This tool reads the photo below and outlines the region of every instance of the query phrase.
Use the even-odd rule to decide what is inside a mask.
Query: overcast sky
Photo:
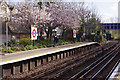
[[[118,4],[119,0],[64,0],[66,3],[66,1],[71,2],[80,2],[84,1],[87,5],[92,6],[95,10],[96,8],[97,13],[101,16],[102,22],[116,22],[118,17]],[[24,0],[5,0],[11,2],[16,2],[14,3],[21,1],[26,1]],[[32,0],[28,0],[30,1]]]
[[[98,11],[99,15],[101,15],[102,22],[116,22],[118,17],[118,4],[119,0],[84,0],[89,3],[92,2],[93,2],[93,4],[96,10]]]

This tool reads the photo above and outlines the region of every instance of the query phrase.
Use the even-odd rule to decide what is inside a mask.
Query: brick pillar
[[[48,61],[49,63],[52,59],[52,56],[48,56]]]
[[[73,54],[73,48],[70,52],[70,56],[74,55]]]
[[[60,53],[57,54],[57,59],[60,59],[61,57]]]
[[[78,48],[78,53],[80,53],[80,48]]]
[[[67,57],[66,56],[66,52],[67,51],[63,52],[63,58]]]
[[[69,51],[66,52],[66,57],[69,57]]]
[[[54,57],[51,59],[56,60],[57,56],[56,54],[51,56]]]
[[[67,56],[67,51],[65,51],[64,54],[64,58],[68,57]]]
[[[71,56],[71,50],[69,50],[68,55],[69,56]]]
[[[22,64],[22,72],[28,72],[29,70],[29,62],[28,61],[24,61]]]
[[[77,48],[75,49],[74,50],[76,56],[78,53],[78,48]]]
[[[21,64],[20,63],[16,63],[14,64],[13,65],[13,74],[17,74],[21,72],[20,68],[21,66]]]
[[[43,64],[46,64],[47,62],[47,57],[46,56],[42,58]]]
[[[60,55],[61,53],[61,59],[63,59],[63,53],[61,51]]]
[[[30,70],[35,68],[35,60],[33,59],[31,60],[30,61]]]
[[[72,50],[72,55],[75,55],[75,49]]]
[[[3,77],[8,76],[12,75],[11,74],[11,70],[12,68],[11,64],[6,64],[8,65],[3,65],[2,68],[3,74],[2,75]]]
[[[81,51],[82,52],[84,52],[84,48],[82,46]]]
[[[40,66],[41,64],[41,58],[38,58],[37,61],[37,66]]]

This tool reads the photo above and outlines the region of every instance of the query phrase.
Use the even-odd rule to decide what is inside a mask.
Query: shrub
[[[43,41],[38,42],[41,44],[39,45],[42,45],[47,44],[45,43],[47,42]]]
[[[62,42],[61,45],[64,45],[64,42]]]
[[[16,51],[20,51],[20,48],[18,47],[16,47]]]
[[[39,47],[40,48],[44,48],[41,44]]]
[[[16,49],[16,47],[11,47],[11,50],[15,51]]]
[[[5,48],[2,47],[2,51],[5,51]]]
[[[49,42],[50,40],[50,38],[46,38],[45,41],[45,42]]]
[[[11,47],[8,47],[8,53],[13,53],[13,49],[12,51]]]
[[[37,49],[39,47],[35,46],[34,45],[34,49]]]
[[[8,50],[12,49],[10,48],[12,47],[8,47]]]
[[[60,39],[57,41],[61,43],[64,41]]]
[[[25,47],[20,50],[25,51],[26,51],[26,48]]]
[[[10,47],[15,46],[17,45],[17,44],[16,40],[12,39],[8,42],[8,46],[12,46]]]
[[[13,53],[13,50],[9,49],[11,50],[8,50],[8,53]]]
[[[64,44],[69,44],[69,42],[64,42]]]
[[[57,43],[57,46],[62,45],[61,43]]]
[[[48,44],[47,47],[54,47],[54,44]]]
[[[24,47],[28,50],[32,50],[33,48],[33,46],[32,45],[28,45]]]
[[[45,48],[48,46],[44,45],[42,46]]]
[[[24,46],[31,45],[32,44],[32,40],[29,38],[22,38],[24,39],[20,39],[19,44]]]

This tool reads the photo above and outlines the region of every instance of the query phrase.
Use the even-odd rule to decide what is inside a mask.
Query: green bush
[[[34,45],[34,49],[37,49],[39,47],[35,46]]]
[[[11,50],[16,51],[20,51],[20,48],[18,47],[11,47]]]
[[[13,53],[13,50],[9,49],[11,50],[8,50],[8,53]]]
[[[45,42],[49,42],[50,40],[50,38],[46,38],[45,41]]]
[[[39,47],[40,48],[46,48],[48,46],[44,45],[41,44]]]
[[[60,39],[57,41],[61,43],[64,41]]]
[[[20,50],[25,51],[26,51],[26,48],[25,47]]]
[[[17,44],[16,40],[12,39],[9,41],[8,42],[8,46],[13,47],[11,46],[16,46]]]
[[[40,48],[44,48],[41,44],[39,47]]]
[[[32,44],[32,40],[29,38],[22,38],[24,39],[20,39],[19,44],[24,46],[31,45]]]
[[[61,42],[57,43],[57,46],[63,45],[60,43]]]
[[[44,45],[42,46],[45,48],[48,46]]]
[[[2,47],[2,51],[5,51],[5,48]]]
[[[62,42],[61,45],[64,45],[64,42]]]
[[[47,42],[43,41],[38,42],[41,44],[39,45],[42,45],[47,44],[45,43]]]
[[[54,44],[48,44],[47,47],[54,47]]]
[[[32,45],[28,45],[24,47],[28,50],[32,50],[33,48],[33,46]]]
[[[69,42],[64,42],[64,44],[69,44]]]
[[[12,47],[8,47],[8,50],[12,49],[10,48]]]
[[[20,48],[18,47],[16,47],[16,51],[20,51]]]
[[[11,50],[15,51],[16,49],[16,47],[11,47]]]
[[[13,53],[13,49],[12,51],[11,47],[8,47],[8,53]]]

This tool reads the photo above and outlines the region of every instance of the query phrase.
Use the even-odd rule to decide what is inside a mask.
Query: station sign
[[[73,30],[73,38],[76,38],[76,30]]]
[[[38,37],[36,25],[31,25],[31,40],[37,40],[37,35]]]

